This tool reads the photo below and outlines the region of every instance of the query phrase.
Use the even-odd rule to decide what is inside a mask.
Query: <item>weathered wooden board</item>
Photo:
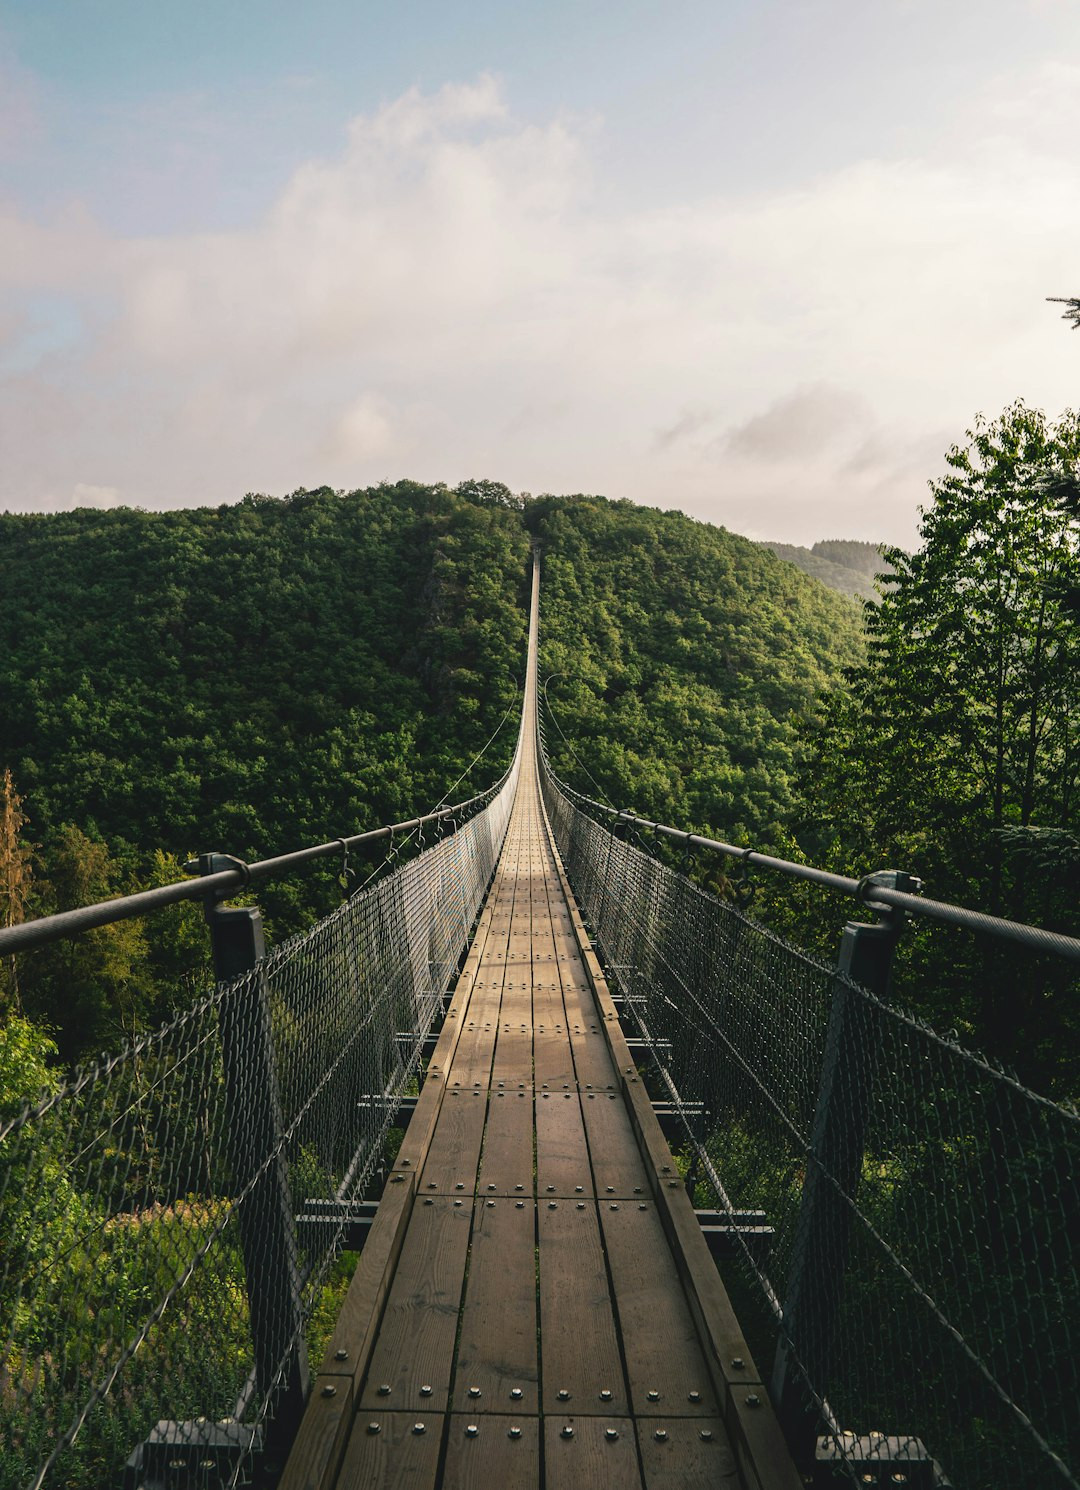
[[[597,1195],[601,1197],[628,1198],[647,1195],[649,1191],[648,1177],[621,1094],[613,1091],[595,1091],[584,1095],[581,1103]]]
[[[625,1418],[548,1417],[544,1423],[545,1490],[610,1490],[640,1490],[642,1483],[638,1462],[633,1424]]]
[[[337,1483],[337,1490],[422,1490],[433,1490],[437,1484],[444,1420],[438,1413],[418,1414],[388,1411],[367,1413],[362,1410],[355,1421]]]
[[[538,1247],[543,1375],[543,1409],[545,1413],[606,1414],[626,1413],[628,1400],[595,1207],[593,1201],[538,1201]]]
[[[362,1412],[374,1409],[440,1412],[447,1408],[459,1309],[462,1295],[473,1210],[471,1202],[457,1202],[446,1196],[416,1199],[361,1398]]]
[[[441,1490],[540,1490],[540,1423],[535,1417],[507,1418],[477,1414],[472,1416],[455,1413],[451,1417]]]
[[[599,1204],[604,1243],[618,1312],[619,1330],[630,1384],[631,1402],[635,1414],[661,1412],[674,1416],[717,1416],[718,1409],[709,1372],[670,1250],[653,1202]]]
[[[480,1168],[478,1192],[481,1196],[502,1195],[519,1197],[532,1195],[534,1166],[533,1102],[530,1082],[527,1088],[524,1084],[490,1091]]]
[[[444,1097],[418,1187],[418,1194],[472,1194],[475,1188],[486,1117],[487,1093],[486,1084],[483,1088],[450,1086]]]
[[[594,1188],[578,1092],[572,1091],[553,1098],[538,1092],[535,1109],[537,1194],[540,1198],[559,1197],[592,1197]]]
[[[723,1423],[719,1419],[655,1418],[638,1417],[635,1423],[644,1475],[645,1490],[738,1490],[742,1483]]]
[[[478,1203],[473,1228],[465,1302],[462,1314],[453,1390],[453,1409],[478,1413],[535,1413],[538,1409],[537,1314],[535,1263],[535,1204],[531,1197],[517,1200],[502,1197]]]

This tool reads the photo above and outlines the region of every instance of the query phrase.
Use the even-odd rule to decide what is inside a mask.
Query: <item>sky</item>
[[[836,536],[915,544],[919,503],[972,422],[1021,398],[1055,418],[1080,400],[1080,340],[1045,296],[1080,296],[1080,6],[1077,0],[612,0],[305,0],[194,0],[168,7],[139,0],[0,0],[0,510],[39,512],[118,505],[156,509],[237,501],[245,492],[487,477],[531,493],[591,491],[682,511],[752,537],[803,543]]]

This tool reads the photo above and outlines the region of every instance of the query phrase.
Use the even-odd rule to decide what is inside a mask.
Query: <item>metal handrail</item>
[[[190,900],[222,899],[246,886],[249,882],[286,874],[306,863],[408,833],[430,823],[444,822],[492,799],[509,775],[510,767],[494,786],[472,797],[415,818],[310,846],[249,864],[233,859],[231,868],[66,911],[0,929],[0,955],[11,955],[100,926],[150,913],[175,903]]]
[[[557,777],[544,756],[545,765],[557,786],[570,800],[620,822],[650,831],[690,849],[699,849],[729,857],[792,877],[815,883],[875,906],[883,905],[908,914],[1014,941],[1029,947],[1080,962],[1080,939],[916,894],[883,884],[878,874],[857,879],[733,845],[647,819],[628,810],[612,808],[573,789]]]

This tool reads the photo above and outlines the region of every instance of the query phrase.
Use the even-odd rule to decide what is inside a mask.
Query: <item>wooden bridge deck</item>
[[[519,786],[501,859],[413,1116],[313,1393],[280,1490],[370,1490],[374,1487],[547,1487],[551,1490],[684,1490],[696,1486],[792,1489],[800,1484],[619,1027],[615,1010],[553,849],[538,788],[531,723],[536,681],[530,675]]]

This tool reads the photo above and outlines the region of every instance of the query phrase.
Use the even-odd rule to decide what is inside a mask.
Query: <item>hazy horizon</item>
[[[488,477],[532,493],[589,491],[681,511],[757,539],[807,545],[829,536],[912,544],[927,482],[973,421],[1021,398],[1056,417],[1076,399],[1079,344],[1045,296],[1080,294],[1080,171],[1073,142],[1080,124],[1080,8],[1060,0],[958,0],[946,9],[923,0],[732,0],[728,5],[557,2],[527,13],[486,1],[455,13],[424,0],[409,7],[316,0],[301,15],[279,0],[221,8],[197,0],[175,15],[121,0],[76,8],[50,0],[28,7],[0,4],[0,507],[22,512],[120,504],[155,509],[236,501],[246,492]]]

